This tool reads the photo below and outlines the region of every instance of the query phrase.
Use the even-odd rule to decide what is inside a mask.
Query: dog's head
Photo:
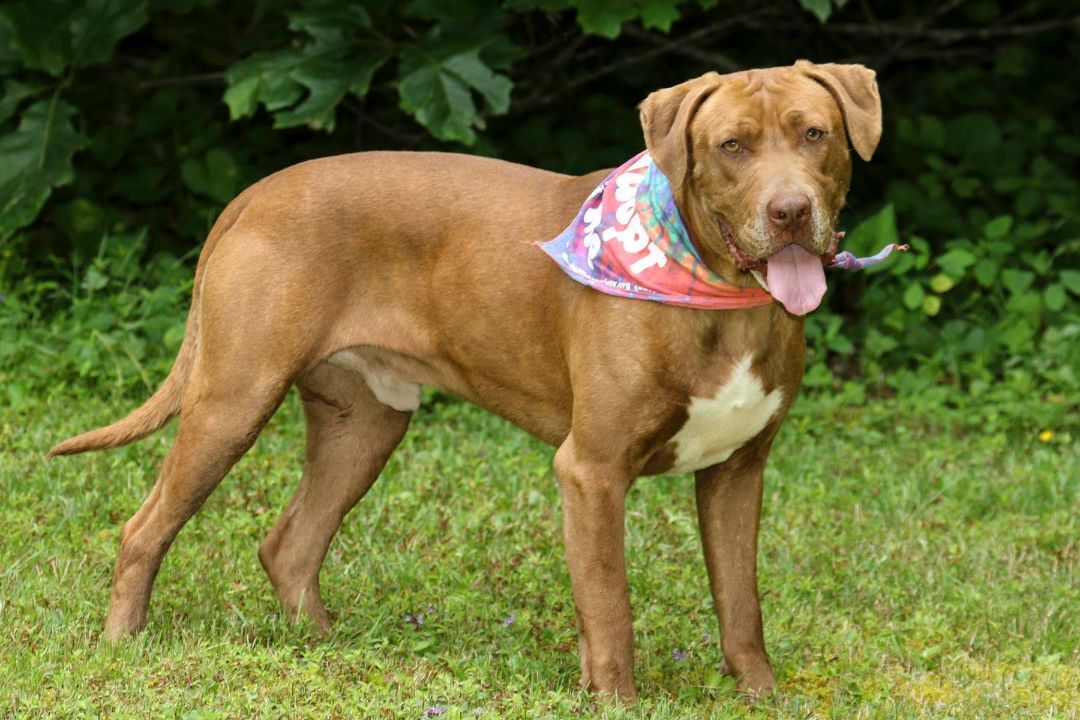
[[[669,180],[694,238],[707,258],[726,260],[727,272],[766,270],[771,291],[791,312],[801,315],[816,307],[825,288],[820,264],[835,252],[835,224],[851,180],[849,141],[861,158],[869,160],[878,144],[882,126],[880,101],[874,72],[860,65],[816,64],[801,60],[793,66],[720,75],[714,72],[650,95],[640,106],[646,147]]]

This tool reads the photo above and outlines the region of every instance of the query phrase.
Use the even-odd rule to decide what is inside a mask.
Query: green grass
[[[1077,444],[1063,431],[1051,441],[975,433],[958,436],[932,424],[933,410],[906,419],[896,406],[880,405],[843,416],[805,401],[780,435],[768,471],[759,563],[767,641],[781,685],[778,694],[751,707],[716,670],[722,657],[697,535],[691,481],[684,476],[641,479],[628,502],[628,555],[637,647],[636,675],[641,701],[633,711],[599,707],[578,688],[573,609],[560,539],[559,501],[549,466],[553,452],[502,421],[467,406],[436,402],[416,415],[412,432],[369,495],[347,519],[323,567],[323,594],[338,623],[324,641],[283,618],[254,552],[297,484],[304,426],[294,396],[179,538],[159,573],[145,634],[114,647],[98,645],[120,528],[148,491],[174,430],[117,451],[46,462],[42,454],[57,439],[120,417],[133,403],[83,399],[46,399],[0,414],[0,716],[420,718],[431,705],[446,708],[444,718],[601,716],[655,718],[903,718],[1080,718],[1080,467]],[[404,620],[418,611],[426,616],[421,627]],[[689,650],[687,660],[673,660],[673,649]]]

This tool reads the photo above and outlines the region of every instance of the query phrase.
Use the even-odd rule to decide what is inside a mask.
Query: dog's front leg
[[[763,471],[768,448],[768,442],[764,448],[744,447],[725,462],[696,473],[696,495],[700,529],[711,588],[720,623],[725,671],[735,678],[739,689],[757,695],[775,686],[776,682],[765,648],[756,576],[757,539],[763,484]]]
[[[592,457],[576,448],[571,434],[556,453],[554,465],[559,482],[563,512],[564,538],[580,634],[582,685],[591,690],[616,696],[619,700],[632,701],[636,694],[633,681],[633,649],[632,622],[624,555],[624,500],[633,478],[619,464]]]

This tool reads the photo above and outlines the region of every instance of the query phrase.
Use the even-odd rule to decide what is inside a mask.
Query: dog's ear
[[[719,85],[720,75],[715,72],[710,72],[695,79],[651,93],[639,106],[646,147],[655,162],[673,184],[682,185],[691,166],[691,139],[688,132],[691,120],[699,107]]]
[[[875,71],[858,64],[817,64],[803,60],[795,62],[795,67],[827,89],[839,105],[850,142],[860,157],[866,161],[870,160],[879,142],[882,131],[882,111]]]

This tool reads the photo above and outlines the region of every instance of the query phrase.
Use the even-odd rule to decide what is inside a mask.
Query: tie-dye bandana
[[[773,296],[762,287],[738,287],[707,268],[692,243],[675,203],[670,182],[645,150],[622,165],[605,178],[587,199],[573,222],[558,237],[538,245],[574,280],[610,295],[658,301],[676,305],[709,309],[739,309],[763,306],[773,302]],[[859,259],[848,253],[840,253],[835,264],[846,269],[856,269],[883,261],[895,247],[889,246],[875,257]]]

